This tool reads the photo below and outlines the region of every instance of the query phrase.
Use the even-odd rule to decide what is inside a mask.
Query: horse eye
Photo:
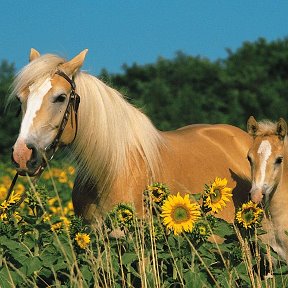
[[[64,94],[60,94],[62,95],[58,95],[53,101],[53,103],[63,103],[66,99],[66,95]]]
[[[250,156],[247,156],[247,160],[249,161],[250,165],[252,165],[252,160]]]
[[[283,157],[278,157],[275,162],[275,164],[281,164],[283,160]]]

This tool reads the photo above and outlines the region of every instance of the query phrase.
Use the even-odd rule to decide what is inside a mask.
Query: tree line
[[[288,119],[288,38],[269,41],[261,38],[254,42],[244,42],[240,48],[235,51],[227,49],[227,58],[214,61],[198,56],[198,57],[187,55],[182,52],[177,52],[172,60],[159,57],[156,63],[144,65],[134,64],[130,66],[123,65],[123,73],[111,74],[104,68],[98,77],[111,86],[123,93],[131,103],[143,110],[160,130],[168,130],[195,123],[226,123],[245,128],[248,117],[252,115],[259,119],[266,119],[276,120],[280,117]],[[0,107],[1,111],[0,126],[0,154],[8,151],[12,145],[18,132],[20,120],[15,117],[16,109],[12,107],[4,113],[5,97],[8,93],[8,89],[15,74],[15,65],[3,60],[0,65]]]

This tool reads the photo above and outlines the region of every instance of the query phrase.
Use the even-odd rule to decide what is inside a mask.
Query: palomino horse
[[[21,70],[14,81],[12,94],[22,102],[23,118],[18,138],[14,146],[13,159],[20,174],[33,176],[37,174],[45,158],[50,158],[50,147],[59,133],[59,128],[62,132],[59,141],[59,146],[71,144],[71,152],[78,167],[72,195],[75,212],[82,215],[88,220],[101,216],[119,202],[129,202],[134,204],[137,212],[143,213],[143,201],[142,193],[148,183],[155,181],[166,183],[172,191],[184,193],[188,192],[197,193],[202,191],[205,183],[209,184],[216,177],[227,178],[229,184],[234,190],[234,198],[219,217],[232,221],[234,217],[234,208],[247,199],[251,187],[247,178],[250,174],[249,164],[246,158],[248,149],[251,145],[251,137],[239,128],[227,125],[192,125],[175,131],[165,132],[158,131],[144,114],[126,101],[121,94],[94,77],[79,70],[84,60],[87,50],[83,51],[68,62],[58,56],[49,54],[41,56],[35,49],[31,49],[30,63]],[[77,117],[75,108],[69,110],[69,119],[64,129],[62,123],[66,113],[74,81],[81,100]]]
[[[288,262],[288,237],[285,233],[288,229],[288,223],[287,219],[288,215],[288,199],[287,195],[288,191],[288,162],[287,123],[281,118],[276,124],[268,121],[257,122],[252,116],[248,119],[247,126],[248,133],[254,137],[253,143],[248,153],[248,159],[251,165],[252,179],[251,198],[255,203],[259,203],[263,200],[266,210],[266,216],[263,222],[263,225],[268,234],[262,235],[263,241],[270,245],[278,254]]]

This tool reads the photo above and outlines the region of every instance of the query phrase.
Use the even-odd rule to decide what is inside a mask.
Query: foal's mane
[[[78,72],[75,77],[76,91],[80,96],[81,100],[78,115],[78,132],[71,149],[79,169],[79,179],[84,182],[88,180],[98,187],[97,188],[100,193],[110,189],[117,176],[121,175],[129,177],[133,168],[143,169],[140,163],[144,162],[146,171],[140,171],[151,177],[151,181],[158,172],[160,168],[160,149],[164,145],[164,141],[159,132],[142,112],[127,102],[119,92],[106,85],[101,81],[95,77],[83,72]],[[12,89],[11,97],[18,94],[30,85],[38,81],[43,81],[54,74],[58,68],[62,64],[67,61],[59,56],[50,54],[46,54],[32,61],[19,72],[12,85]]]
[[[266,136],[275,135],[277,131],[277,125],[276,123],[269,120],[263,120],[258,122],[258,129],[256,133],[256,136]]]

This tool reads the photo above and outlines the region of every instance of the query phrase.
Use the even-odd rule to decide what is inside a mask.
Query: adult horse
[[[12,94],[22,102],[23,117],[19,135],[12,154],[18,173],[33,176],[37,174],[43,162],[53,154],[56,146],[70,145],[78,170],[73,190],[73,200],[75,212],[82,215],[89,221],[110,209],[119,202],[132,202],[139,213],[143,213],[143,189],[154,181],[164,182],[175,192],[186,192],[197,193],[203,190],[204,184],[213,181],[215,177],[227,178],[229,184],[234,190],[233,200],[219,216],[231,221],[234,217],[234,207],[247,198],[250,187],[246,178],[250,175],[249,163],[246,158],[247,152],[251,144],[251,137],[239,128],[227,125],[194,125],[185,127],[175,131],[165,132],[158,131],[144,114],[125,100],[122,95],[93,76],[79,71],[88,50],[83,51],[69,61],[55,55],[47,54],[42,56],[34,48],[30,51],[30,63],[20,71],[14,81]],[[71,104],[71,98],[77,92],[80,96],[81,102],[77,111],[78,102]]]
[[[254,140],[252,145],[248,153],[248,159],[251,165],[252,179],[251,198],[255,203],[259,203],[263,200],[265,207],[266,216],[263,222],[264,228],[268,234],[262,235],[263,241],[268,244],[284,259],[288,262],[288,237],[285,233],[288,229],[288,223],[287,219],[288,215],[288,199],[287,195],[288,191],[288,158],[287,125],[284,119],[280,118],[277,123],[266,121],[258,122],[252,116],[248,119],[247,126],[248,133],[253,136]]]

